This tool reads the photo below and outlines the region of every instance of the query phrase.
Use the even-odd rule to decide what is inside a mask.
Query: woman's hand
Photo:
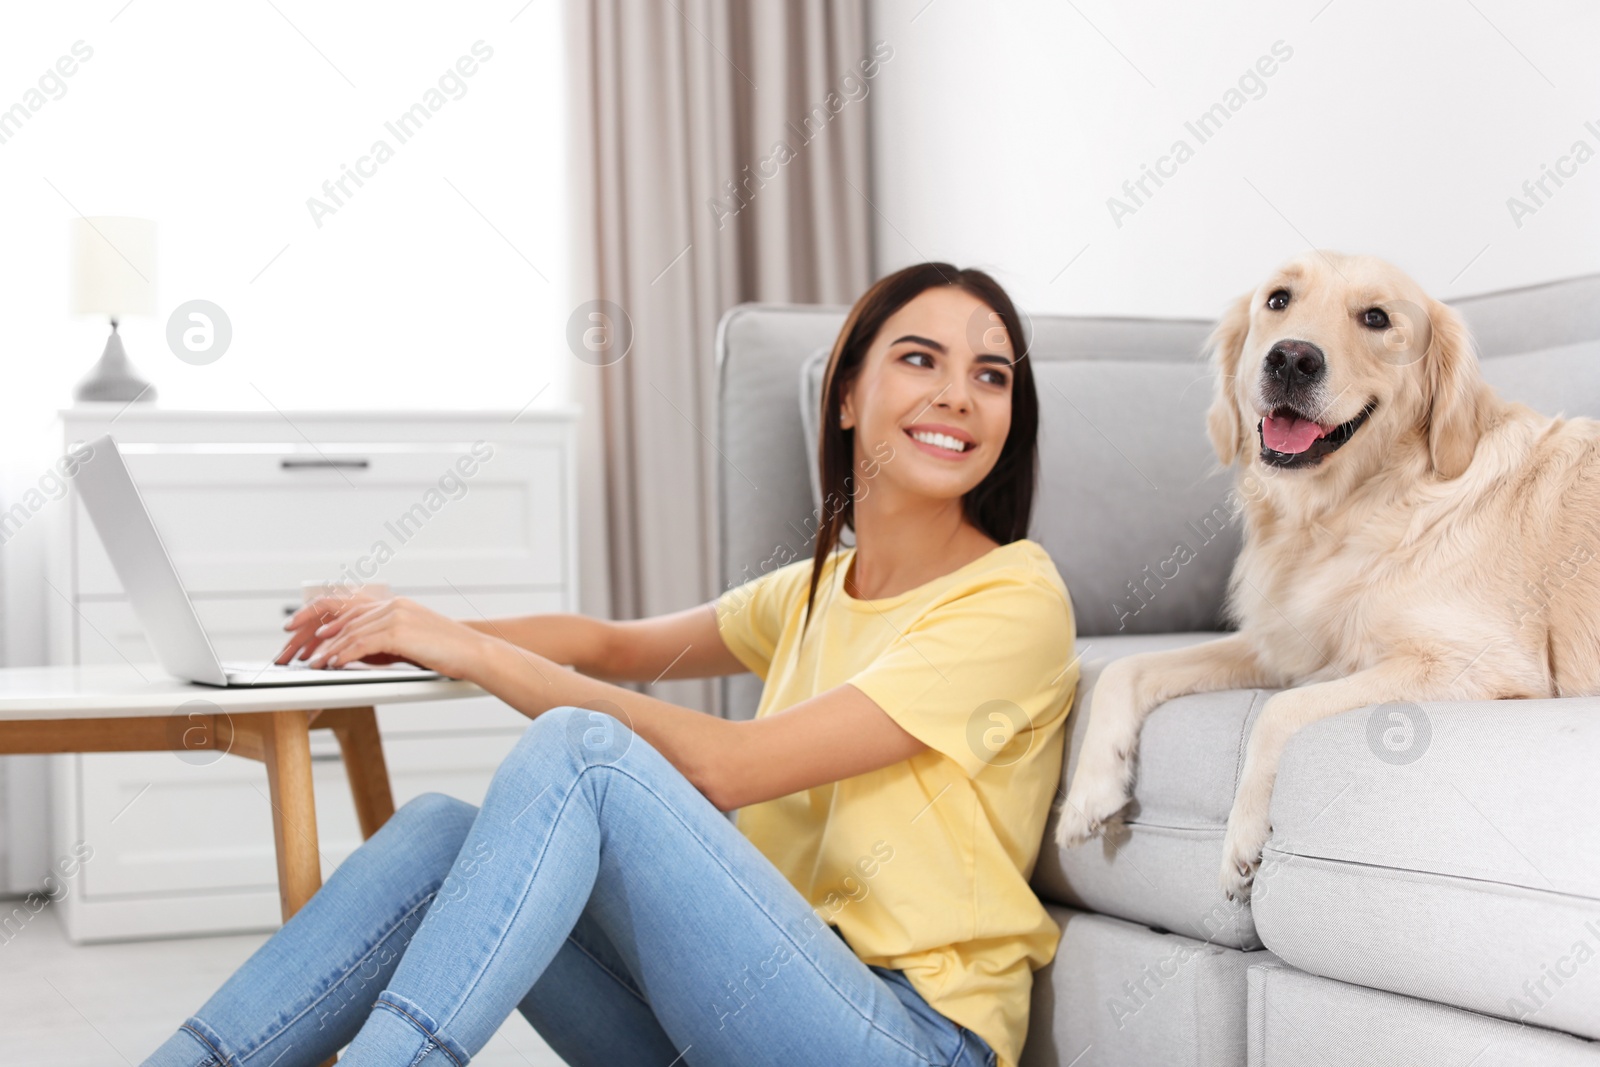
[[[467,678],[481,663],[486,647],[493,639],[468,626],[426,608],[403,596],[363,603],[340,613],[338,617],[313,632],[322,643],[308,665],[313,668],[338,667],[358,660],[375,663],[403,661],[432,669],[451,678]]]
[[[286,621],[283,628],[292,632],[284,648],[274,660],[279,664],[285,664],[296,658],[309,659],[323,642],[322,629],[377,602],[377,598],[367,593],[358,591],[346,596],[323,596],[309,602]],[[391,659],[372,662],[395,662]]]

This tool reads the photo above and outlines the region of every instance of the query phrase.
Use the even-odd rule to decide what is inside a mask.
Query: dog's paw
[[[1240,902],[1248,901],[1251,895],[1254,876],[1260,860],[1253,861],[1237,860],[1230,857],[1225,857],[1220,879],[1220,885],[1225,896],[1229,901]]]
[[[1077,847],[1119,822],[1118,815],[1127,805],[1130,798],[1115,776],[1098,776],[1088,779],[1081,773],[1076,775],[1061,808],[1055,838],[1058,845],[1065,848]]]
[[[1230,818],[1224,842],[1220,885],[1228,900],[1243,901],[1250,897],[1256,873],[1261,862],[1263,849],[1271,831],[1270,823],[1265,819],[1245,819],[1235,812]]]

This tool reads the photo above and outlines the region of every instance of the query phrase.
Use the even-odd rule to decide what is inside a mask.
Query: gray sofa
[[[1052,815],[1031,882],[1064,931],[1055,961],[1036,975],[1024,1065],[1461,1065],[1600,1064],[1600,709],[1600,698],[1424,704],[1399,733],[1382,706],[1337,715],[1295,736],[1280,768],[1272,808],[1273,831],[1250,904],[1229,903],[1217,887],[1223,834],[1250,727],[1270,691],[1242,690],[1181,697],[1153,711],[1143,730],[1134,799],[1121,842],[1058,850]],[[1203,428],[1212,387],[1200,350],[1210,322],[1039,317],[1030,324],[1041,413],[1041,482],[1030,536],[1050,551],[1073,597],[1083,663],[1062,792],[1082,740],[1092,688],[1110,658],[1215,638],[1225,581],[1242,538],[1228,472],[1219,471]],[[743,305],[725,315],[718,334],[719,559],[724,588],[809,552],[819,506],[812,443],[820,373],[845,309]],[[1474,330],[1485,376],[1502,394],[1549,413],[1600,417],[1600,275],[1455,301]],[[761,683],[745,674],[721,681],[722,707],[731,718],[753,714]]]

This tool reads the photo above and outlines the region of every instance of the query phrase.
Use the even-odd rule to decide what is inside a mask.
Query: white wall
[[[874,86],[875,234],[880,272],[925,258],[989,267],[1030,312],[1212,317],[1277,263],[1311,246],[1380,255],[1398,263],[1438,296],[1450,297],[1600,270],[1600,158],[1590,159],[1516,226],[1506,202],[1581,141],[1600,154],[1600,5],[1579,2],[1300,0],[1294,3],[1114,3],[1109,0],[931,0],[884,0],[875,8],[873,34],[896,49]],[[1204,144],[1184,128],[1225,94],[1278,41],[1293,52]],[[1181,138],[1195,151],[1138,206],[1121,189]],[[1113,195],[1136,208],[1116,225],[1106,203]]]

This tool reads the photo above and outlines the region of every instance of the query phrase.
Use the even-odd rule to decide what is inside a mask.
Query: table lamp
[[[71,221],[72,276],[70,310],[73,315],[105,316],[110,319],[111,331],[100,359],[75,388],[77,402],[109,402],[154,401],[155,389],[136,374],[126,355],[118,330],[119,320],[128,315],[147,315],[156,313],[156,273],[155,224],[152,220],[124,217],[80,217]]]

